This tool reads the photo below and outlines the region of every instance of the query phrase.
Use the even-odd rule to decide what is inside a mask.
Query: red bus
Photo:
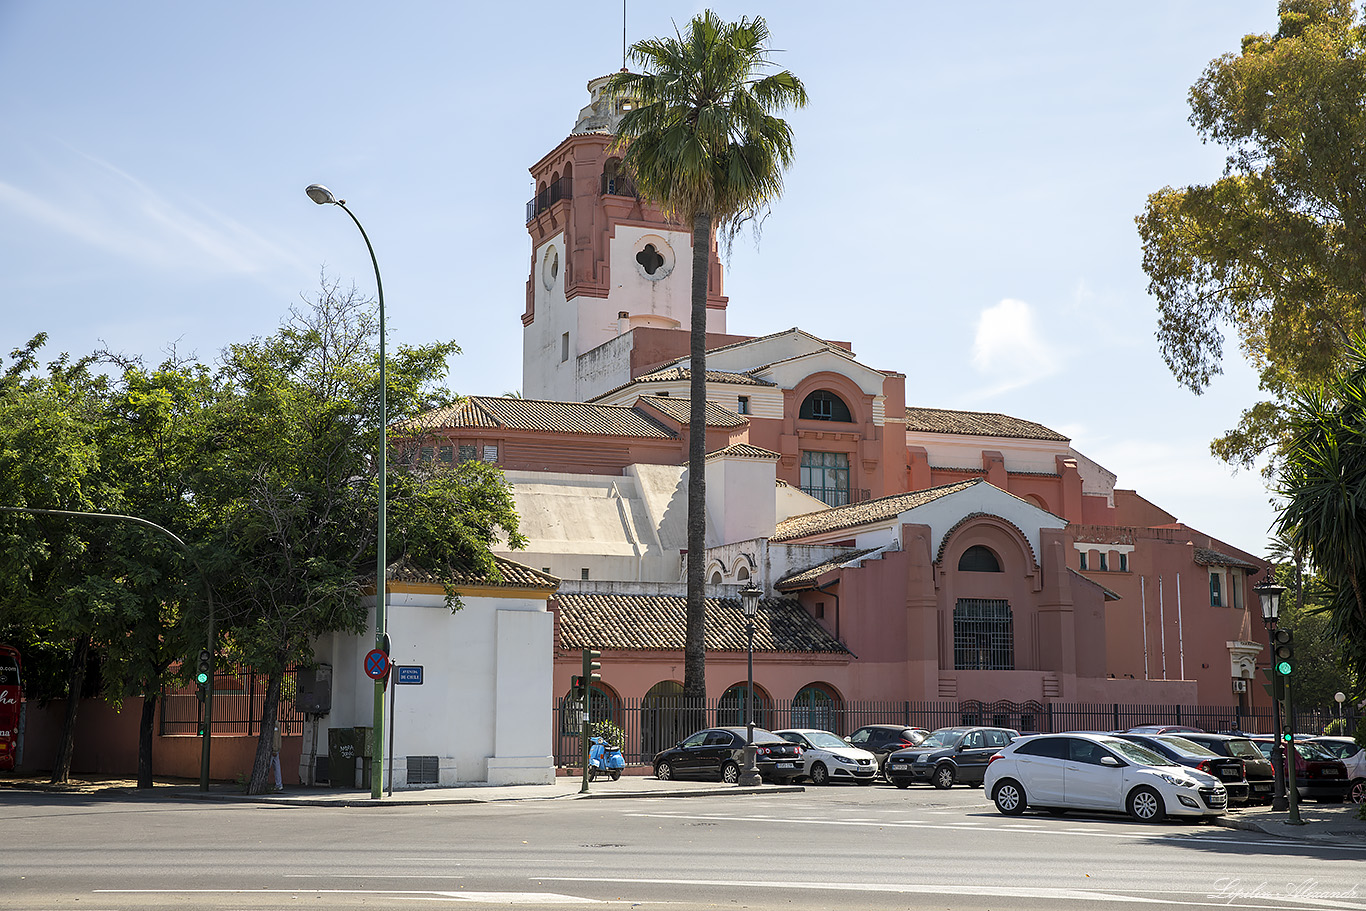
[[[21,704],[22,706],[21,663],[19,650],[0,644],[0,771],[11,771],[16,767]]]

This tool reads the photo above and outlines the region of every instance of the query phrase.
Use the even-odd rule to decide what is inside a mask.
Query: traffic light
[[[202,688],[207,686],[211,669],[210,663],[211,659],[208,650],[204,649],[199,653],[196,680],[197,685]]]
[[[1278,629],[1272,635],[1273,661],[1278,675],[1283,676],[1292,675],[1294,662],[1293,635],[1290,630]]]
[[[601,655],[600,651],[584,648],[583,653],[583,683],[586,699],[593,685],[601,680],[601,666],[600,661]]]
[[[1276,672],[1274,667],[1262,669],[1262,673],[1269,682],[1263,684],[1264,689],[1272,699],[1278,702],[1284,700],[1284,678]]]
[[[577,700],[583,698],[583,677],[578,675],[571,676],[571,698]]]

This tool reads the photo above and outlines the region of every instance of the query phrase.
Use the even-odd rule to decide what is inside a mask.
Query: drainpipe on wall
[[[1184,645],[1182,619],[1180,578],[1179,571],[1176,576],[1177,592],[1178,632],[1178,643],[1181,679],[1186,680],[1184,665]]]
[[[1141,591],[1141,609],[1142,615],[1144,668],[1144,680],[1150,679],[1149,668],[1148,635],[1146,616],[1146,577],[1140,577]]]

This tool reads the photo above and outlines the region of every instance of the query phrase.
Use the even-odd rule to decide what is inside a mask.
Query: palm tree
[[[792,129],[775,112],[807,104],[803,83],[788,71],[770,72],[769,32],[762,17],[726,23],[709,10],[693,18],[684,34],[638,42],[630,49],[630,58],[646,72],[639,74],[624,71],[612,77],[607,90],[619,99],[632,99],[633,107],[621,119],[616,143],[642,197],[692,229],[691,344],[687,550],[687,601],[684,696],[705,698],[704,550],[705,546],[705,400],[706,297],[713,230],[732,236],[737,227],[761,214],[781,194],[783,173],[793,159]]]
[[[1275,529],[1299,557],[1308,559],[1329,589],[1330,634],[1339,642],[1348,667],[1359,677],[1366,673],[1366,337],[1358,335],[1349,340],[1340,373],[1321,388],[1313,388],[1294,395],[1288,409],[1289,436],[1279,474],[1278,492],[1285,500]]]

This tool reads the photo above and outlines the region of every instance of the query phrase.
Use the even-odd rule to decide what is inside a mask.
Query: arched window
[[[748,581],[750,577],[748,569],[744,566],[740,566],[736,572],[736,579],[740,582]]]
[[[717,709],[717,726],[736,726],[746,724],[745,715],[745,695],[747,691],[747,684],[741,683],[729,688],[722,696]],[[753,722],[756,728],[767,728],[768,710],[766,695],[756,686],[753,697]]]
[[[853,420],[848,406],[840,397],[827,390],[818,390],[808,395],[801,405],[799,415],[800,419],[831,421],[849,423]]]
[[[837,697],[823,684],[809,684],[798,692],[793,701],[791,715],[792,727],[824,730],[837,733],[836,722]]]
[[[995,554],[989,549],[981,545],[974,545],[963,552],[958,563],[958,570],[968,572],[983,572],[998,573],[1003,571]]]
[[[590,723],[606,720],[616,722],[618,718],[616,698],[605,688],[595,684],[590,690],[589,711],[589,719]],[[571,698],[576,691],[571,689],[561,703],[565,708],[560,714],[560,727],[562,736],[581,736],[581,723],[577,709],[571,706]]]
[[[710,579],[711,584],[716,585],[720,585],[723,581],[722,575],[719,571],[715,571],[712,575]]]
[[[682,684],[676,681],[663,681],[652,687],[641,701],[640,713],[641,750],[644,757],[652,757],[655,753],[673,746],[702,725],[695,723],[696,714],[688,711],[683,692]]]

